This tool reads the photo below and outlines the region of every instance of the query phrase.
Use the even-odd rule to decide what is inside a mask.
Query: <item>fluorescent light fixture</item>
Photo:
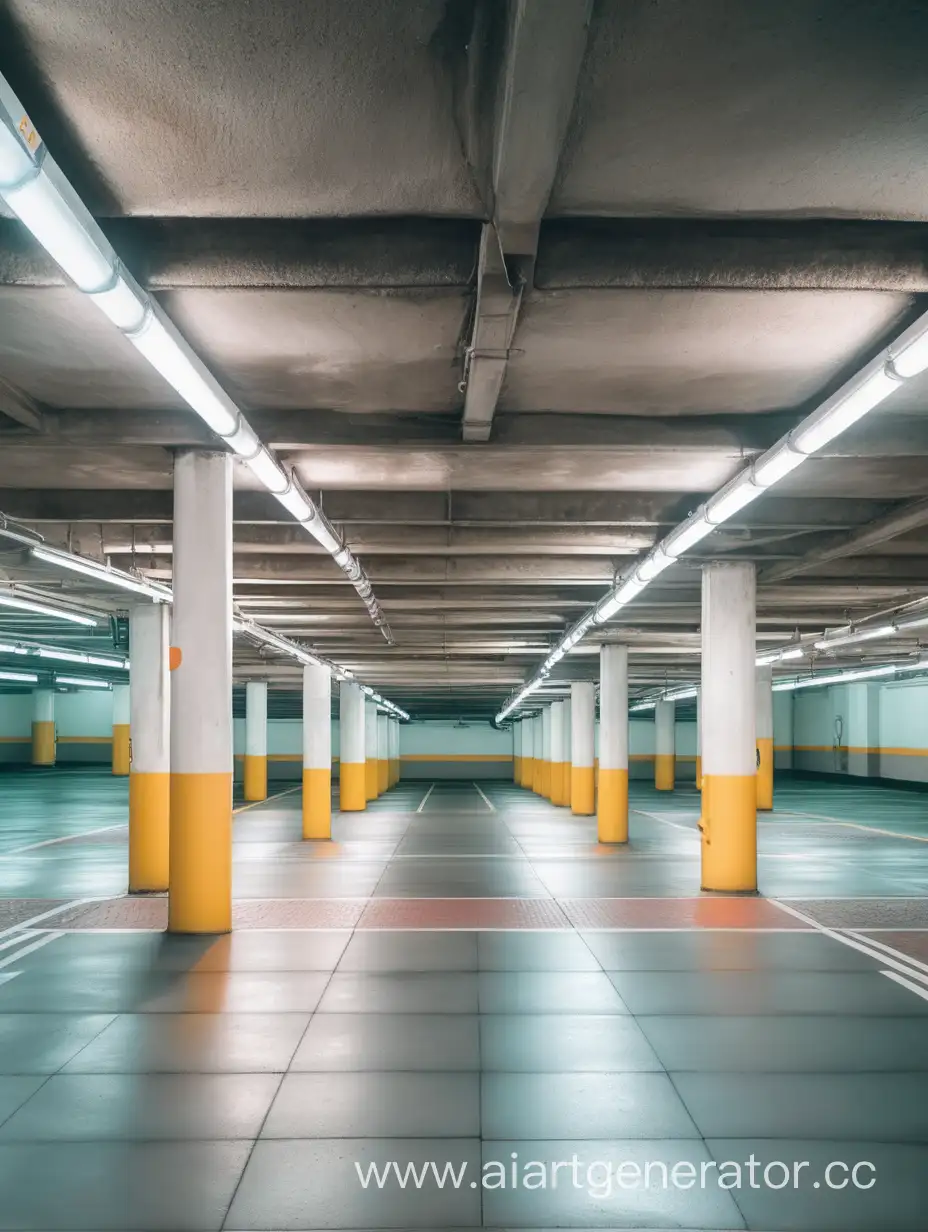
[[[200,362],[180,336],[157,312],[152,311],[141,328],[126,336],[136,348],[218,436],[231,439],[236,431],[240,415],[237,407]]]
[[[47,604],[23,598],[6,591],[0,590],[0,604],[12,608],[60,619],[84,626],[95,627],[98,623],[97,619],[75,612],[57,608]]]
[[[0,670],[0,680],[21,683],[37,683],[38,679],[37,674]]]
[[[8,205],[52,258],[83,292],[99,292],[111,282],[113,273],[110,257],[102,251],[97,238],[89,232],[76,213],[63,188],[54,183],[43,169],[22,182],[18,186],[4,190],[3,195]]]
[[[73,554],[55,551],[40,547],[33,547],[32,555],[43,562],[79,573],[101,583],[114,586],[149,598],[167,600],[172,597],[169,588],[133,576],[120,570],[85,560]]]
[[[894,371],[900,378],[907,379],[919,375],[928,368],[928,328],[922,323],[916,325],[914,335],[910,340],[893,345],[890,349],[890,362]]]
[[[807,459],[807,454],[800,453],[792,448],[788,438],[772,447],[755,461],[753,468],[753,480],[755,485],[763,490],[779,482]]]
[[[630,707],[632,712],[639,712],[656,708],[656,700],[648,700],[646,701],[638,702]]]
[[[732,481],[712,497],[705,506],[705,519],[714,526],[724,523],[763,493],[761,489],[752,482],[752,471],[749,469],[742,472]]]
[[[901,380],[894,376],[883,366],[872,371],[845,393],[839,392],[805,423],[796,428],[790,437],[795,449],[806,454],[817,452],[850,427],[891,394],[900,388]]]
[[[61,650],[49,647],[36,647],[34,653],[41,658],[110,668],[114,670],[127,670],[129,666],[129,659],[112,659],[81,652]],[[28,653],[25,649],[22,653]]]
[[[695,687],[688,687],[664,694],[662,700],[669,701],[673,701],[694,698],[698,695],[698,689]]]
[[[895,622],[895,627],[898,632],[905,631],[911,629],[928,626],[928,614],[907,619],[902,619]]]
[[[876,627],[850,631],[845,634],[821,639],[814,642],[815,649],[823,651],[868,641],[888,638],[893,636],[896,632],[896,625],[888,624]]]
[[[715,527],[706,519],[704,510],[700,509],[665,538],[660,545],[664,553],[676,559],[709,535]]]
[[[139,330],[145,322],[147,313],[147,304],[145,294],[118,272],[112,284],[104,290],[88,294],[89,299],[117,328],[126,333]]]
[[[657,546],[649,554],[636,570],[636,574],[639,580],[646,583],[651,581],[666,569],[675,563],[675,559],[664,552],[661,547]]]
[[[6,644],[0,644],[0,654],[8,654],[25,655],[29,653],[27,649],[18,645]]]
[[[792,646],[772,651],[758,656],[755,661],[756,666],[765,666],[775,663],[798,659],[804,657],[805,653],[805,649],[800,646]]]
[[[774,691],[792,691],[806,688],[848,683],[873,678],[884,678],[901,674],[928,670],[928,658],[910,663],[902,663],[883,665],[875,667],[800,678],[794,681],[778,682],[772,686]]]
[[[244,459],[245,464],[259,480],[267,490],[280,499],[287,493],[291,486],[290,481],[276,460],[266,448],[262,446],[253,456]]]
[[[280,504],[300,523],[305,523],[314,516],[315,508],[306,496],[297,486],[291,485],[285,492],[275,495]]]
[[[109,682],[92,678],[55,675],[55,681],[56,685],[62,685],[78,687],[87,687],[105,689],[109,689],[111,686]]]

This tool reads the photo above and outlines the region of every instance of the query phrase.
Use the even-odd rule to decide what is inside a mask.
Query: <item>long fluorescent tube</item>
[[[157,600],[168,601],[171,597],[171,591],[166,587],[142,579],[138,579],[120,570],[85,560],[71,553],[60,552],[41,547],[33,547],[30,552],[35,558],[51,565],[64,568],[81,574],[101,583],[113,586]]]
[[[94,688],[109,689],[111,686],[109,682],[92,678],[55,675],[55,681],[56,685],[65,685],[79,687],[89,687]]]
[[[0,670],[0,680],[24,683],[37,683],[38,679],[37,674]]]
[[[8,654],[25,655],[29,653],[29,651],[19,645],[5,644],[0,644],[0,654]]]
[[[892,623],[881,626],[850,631],[846,634],[833,637],[827,636],[814,642],[815,650],[826,651],[867,641],[883,639],[894,636],[896,632],[896,626]]]
[[[815,453],[840,435],[901,386],[902,378],[891,374],[884,365],[870,372],[846,392],[840,391],[791,434],[794,449],[807,454]]]
[[[83,626],[94,627],[98,624],[97,620],[88,616],[78,613],[61,609],[35,601],[21,598],[6,591],[0,590],[0,604],[16,609],[60,619]]]
[[[119,670],[129,670],[129,659],[113,659],[82,652],[61,650],[44,646],[35,648],[33,652],[37,657],[52,660],[70,662],[86,665],[97,666]],[[22,649],[18,653],[31,653],[27,650]]]
[[[755,666],[765,666],[780,662],[803,658],[806,652],[803,646],[790,646],[761,654],[755,660]]]
[[[871,668],[832,673],[809,677],[803,677],[793,681],[782,681],[772,685],[773,691],[792,691],[814,687],[821,687],[834,684],[843,684],[873,678],[884,678],[901,674],[928,670],[928,659],[923,659],[907,664],[903,663],[883,665]]]

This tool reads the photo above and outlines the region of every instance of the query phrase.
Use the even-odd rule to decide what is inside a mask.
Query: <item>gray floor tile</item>
[[[772,1074],[690,1073],[671,1074],[674,1083],[703,1137],[752,1137],[882,1141],[928,1143],[928,1072],[914,1073]]]
[[[744,930],[694,930],[686,932],[643,931],[639,932],[585,932],[582,938],[604,968],[611,971],[670,971],[707,972],[727,970],[763,971],[775,970],[854,971],[872,971],[876,969],[874,961],[863,954],[820,933],[808,932],[761,933]]]
[[[602,972],[580,972],[518,971],[514,972],[481,972],[479,978],[479,1005],[482,1013],[499,1014],[519,1013],[532,1014],[627,1014],[628,1010],[608,977]]]
[[[21,1142],[99,1140],[201,1140],[255,1139],[281,1081],[277,1074],[59,1074],[51,1077],[39,1091],[0,1128],[0,1140]]]
[[[513,1152],[517,1155],[518,1176],[532,1160],[544,1165],[548,1178],[553,1162],[569,1163],[577,1156],[576,1185],[572,1169],[566,1168],[559,1174],[556,1188],[549,1179],[547,1188],[528,1188],[522,1185],[483,1189],[483,1215],[485,1224],[506,1227],[660,1228],[735,1229],[745,1226],[731,1195],[716,1188],[681,1188],[663,1184],[660,1169],[652,1169],[644,1184],[644,1165],[651,1160],[666,1164],[668,1178],[675,1163],[692,1164],[698,1172],[701,1164],[711,1158],[703,1143],[690,1140],[615,1141],[572,1141],[486,1141],[483,1145],[484,1168],[489,1160],[511,1169]],[[620,1162],[625,1164],[626,1187],[619,1186],[615,1172]],[[641,1183],[630,1185],[634,1165],[641,1169]]]
[[[314,1016],[292,1062],[293,1071],[411,1070],[418,1071],[476,1070],[480,1068],[477,1015],[399,1014],[318,1014]]]
[[[638,1017],[637,1022],[667,1071],[745,1071],[763,1073],[907,1071],[928,1069],[928,1032],[924,1017],[906,1017],[774,1016],[746,1016],[717,1018],[709,1024],[704,1016]]]
[[[431,1013],[438,1014],[461,1013],[476,1013],[478,1008],[477,977],[475,973],[459,972],[450,973],[426,972],[383,974],[355,972],[335,972],[318,1006],[319,1013]]]
[[[478,933],[477,940],[479,969],[485,971],[600,972],[600,965],[580,936],[571,932],[557,932],[501,931]]]
[[[612,980],[630,1011],[636,1015],[838,1015],[859,1014],[908,1017],[928,1013],[928,1003],[875,971],[849,972],[787,972],[783,971],[689,972],[610,972]]]
[[[466,1179],[461,1189],[428,1180],[419,1188],[391,1183],[382,1188],[362,1186],[355,1164],[365,1171],[372,1162],[382,1167],[389,1161],[420,1168],[433,1160],[442,1168],[447,1161],[456,1169],[466,1163],[468,1175],[479,1178],[481,1149],[474,1139],[374,1139],[257,1142],[225,1223],[226,1232],[303,1229],[421,1228],[436,1229],[480,1225],[480,1189],[472,1189]]]
[[[170,987],[142,1001],[138,1009],[145,1012],[204,1013],[248,1012],[258,1007],[265,1013],[310,1012],[316,1008],[330,977],[329,973],[312,971],[284,972],[280,971],[248,972],[229,972],[195,973],[175,976]]]
[[[0,1229],[85,1232],[196,1232],[219,1229],[251,1148],[246,1142],[196,1143],[125,1144],[108,1143],[0,1144]]]
[[[226,1013],[222,1014],[154,1014],[124,1015],[117,1018],[66,1067],[67,1072],[94,1073],[241,1073],[282,1072],[286,1069],[309,1020],[309,1014]]]
[[[112,1015],[92,1015],[4,1013],[0,1015],[0,1073],[9,1075],[50,1074],[55,1072],[79,1053],[114,1020]]]
[[[0,1076],[0,1126],[17,1111],[39,1088],[45,1080],[45,1075]]]
[[[477,971],[477,934],[468,932],[394,931],[365,930],[353,934],[338,966],[339,972],[357,971],[376,972],[433,971],[438,972]]]
[[[330,1072],[326,1073],[292,1073],[285,1075],[261,1136],[265,1138],[423,1138],[478,1137],[480,1132],[480,1085],[477,1073],[380,1072]]]
[[[481,1063],[484,1070],[535,1073],[596,1072],[660,1072],[663,1068],[656,1054],[638,1025],[631,1017],[619,1015],[564,1015],[488,1015],[480,1017],[480,1037]]]
[[[697,1130],[667,1075],[653,1073],[540,1073],[484,1073],[481,1088],[481,1119],[484,1138],[553,1139],[614,1139],[699,1138]]]
[[[741,1188],[731,1191],[750,1228],[813,1232],[925,1232],[925,1181],[928,1152],[920,1146],[866,1142],[745,1139],[711,1139],[706,1143],[716,1161],[745,1162],[751,1154],[766,1167],[773,1161],[785,1163],[791,1180],[795,1163],[809,1164],[798,1172],[799,1184],[795,1189],[791,1183],[778,1190],[763,1185],[763,1168],[754,1174],[760,1183],[755,1188],[748,1184],[746,1170]],[[845,1189],[830,1188],[825,1181],[826,1168],[835,1161],[851,1168],[859,1163],[873,1163],[875,1173],[864,1167],[857,1173],[864,1186],[875,1177],[876,1182],[871,1189],[859,1189],[848,1183]],[[832,1168],[831,1177],[837,1183],[847,1180],[847,1173]],[[777,1184],[784,1175],[782,1168],[773,1168],[770,1174]]]

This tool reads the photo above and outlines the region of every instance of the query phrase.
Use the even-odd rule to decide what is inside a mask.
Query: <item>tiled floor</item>
[[[125,900],[125,835],[123,825],[125,785],[90,774],[0,776],[0,1228],[35,1232],[431,1228],[827,1229],[925,1229],[928,1190],[928,901],[919,897],[928,866],[928,798],[910,793],[793,782],[778,785],[779,810],[760,823],[762,899],[699,896],[696,793],[684,788],[670,797],[633,784],[632,844],[621,852],[597,845],[594,825],[505,784],[459,785],[439,784],[418,810],[429,784],[401,784],[364,814],[336,818],[332,844],[299,842],[299,796],[292,793],[236,817],[236,933],[219,939],[165,937],[163,900]],[[390,1163],[465,1169],[457,1186],[450,1179],[362,1184],[358,1171]]]

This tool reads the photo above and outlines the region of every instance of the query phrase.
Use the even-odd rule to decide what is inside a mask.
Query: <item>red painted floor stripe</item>
[[[591,928],[661,929],[676,928],[772,929],[808,927],[761,898],[664,898],[658,899],[626,898],[622,899],[583,899],[561,900],[561,905],[571,923],[578,929]]]
[[[561,929],[570,927],[568,920],[555,901],[548,899],[484,899],[450,898],[446,899],[374,899],[365,908],[358,927],[362,929]]]
[[[889,946],[910,957],[928,964],[928,932],[920,931],[895,931],[891,932],[883,931],[867,932],[860,932],[860,936],[870,936],[873,940]]]

